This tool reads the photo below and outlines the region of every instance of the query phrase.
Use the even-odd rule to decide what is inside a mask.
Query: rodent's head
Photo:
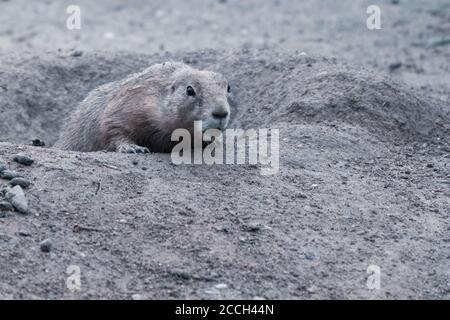
[[[223,75],[215,72],[196,70],[182,63],[169,63],[164,64],[166,68],[171,68],[170,82],[162,112],[176,118],[177,126],[188,129],[192,128],[194,121],[202,120],[202,131],[209,129],[218,129],[223,130],[227,127],[230,117],[230,107],[228,100],[231,89],[230,85]]]

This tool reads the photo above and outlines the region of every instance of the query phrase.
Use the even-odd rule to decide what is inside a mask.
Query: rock
[[[33,158],[30,156],[22,154],[17,154],[19,155],[15,155],[13,159],[14,161],[23,165],[29,166],[30,165],[34,162]]]
[[[228,287],[228,285],[224,283],[220,283],[216,285],[215,288],[218,289],[227,289]]]
[[[143,295],[139,294],[134,294],[131,296],[132,300],[145,300],[145,297]]]
[[[188,280],[192,278],[191,274],[190,274],[187,272],[180,270],[171,270],[169,273],[174,277],[179,278],[183,280]]]
[[[27,231],[23,230],[19,230],[18,233],[19,236],[28,237],[32,236],[30,235],[32,234]]]
[[[231,232],[230,227],[225,225],[226,226],[217,226],[213,227],[216,228],[214,229],[220,232],[229,233]]]
[[[23,177],[22,174],[15,171],[7,170],[5,170],[0,172],[0,177],[4,179],[11,180],[18,177]]]
[[[6,165],[2,163],[0,163],[0,172],[2,172],[7,169]]]
[[[28,204],[23,191],[21,187],[17,185],[7,191],[6,196],[6,198],[15,209],[19,212],[25,214],[28,212]]]
[[[11,203],[10,203],[6,201],[0,201],[0,211],[13,211],[14,209],[14,208]]]
[[[40,250],[47,253],[51,251],[52,249],[52,241],[49,239],[44,239],[40,244]]]
[[[10,181],[10,184],[13,186],[19,185],[20,186],[23,188],[28,188],[31,184],[31,183],[28,179],[20,177],[16,178],[15,178]]]
[[[32,142],[32,146],[43,147],[45,146],[45,142],[39,139],[33,139]]]
[[[210,295],[218,295],[220,292],[216,289],[207,289],[203,291],[205,292],[203,293]]]
[[[70,56],[75,57],[79,57],[83,55],[83,51],[79,50],[75,50],[77,51],[73,51],[70,55]]]
[[[316,291],[316,287],[314,286],[308,286],[310,287],[306,288],[306,291],[311,294],[315,293]]]
[[[7,213],[5,212],[0,211],[0,220],[2,218],[6,218],[7,217]]]
[[[390,63],[389,66],[389,71],[392,72],[398,69],[402,66],[402,63],[400,62],[392,62],[394,63]]]
[[[242,227],[244,231],[251,232],[257,232],[261,230],[262,228],[261,224],[260,224],[256,222],[251,222],[246,224]]]
[[[181,295],[178,291],[174,290],[173,290],[169,292],[170,297],[179,298]]]

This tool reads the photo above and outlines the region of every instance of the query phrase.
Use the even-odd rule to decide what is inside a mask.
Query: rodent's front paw
[[[133,144],[121,144],[117,149],[118,152],[125,153],[148,153],[150,152],[148,148],[140,146]]]

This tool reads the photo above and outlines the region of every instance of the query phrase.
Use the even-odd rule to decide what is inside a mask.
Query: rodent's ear
[[[164,72],[171,73],[175,72],[178,68],[179,70],[182,65],[181,63],[168,61],[161,64],[161,65]]]

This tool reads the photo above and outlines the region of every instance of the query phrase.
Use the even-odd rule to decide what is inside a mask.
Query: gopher
[[[102,150],[130,153],[165,152],[170,152],[176,143],[171,141],[171,135],[174,130],[180,128],[186,129],[193,133],[194,121],[202,120],[202,130],[213,129],[223,130],[227,127],[230,117],[230,106],[228,100],[230,92],[230,86],[224,76],[216,72],[198,70],[179,62],[167,62],[151,66],[140,73],[133,74],[122,80],[106,84],[90,92],[70,117],[55,145],[56,148],[86,152]]]

